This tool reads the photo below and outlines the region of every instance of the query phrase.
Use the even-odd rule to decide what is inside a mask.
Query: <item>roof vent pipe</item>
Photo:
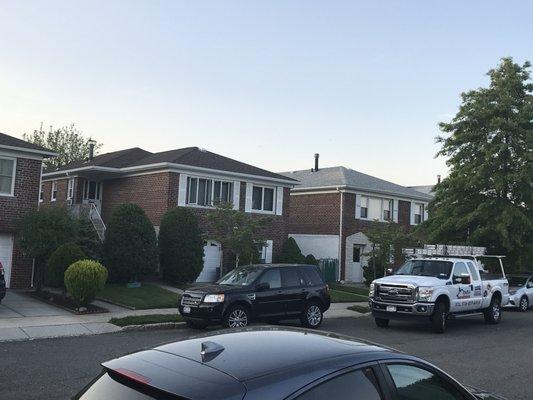
[[[94,157],[94,149],[97,141],[90,139],[88,141],[89,150],[88,159],[89,162],[93,161]]]
[[[319,171],[319,154],[317,153],[314,154],[315,164],[314,170],[315,172]]]
[[[441,182],[441,175],[439,175],[441,174],[437,175],[437,184],[440,184]]]

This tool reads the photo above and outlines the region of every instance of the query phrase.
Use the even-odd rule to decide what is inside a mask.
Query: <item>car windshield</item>
[[[522,287],[526,284],[527,278],[528,277],[519,277],[513,276],[515,277],[508,277],[509,286],[516,287]]]
[[[231,271],[221,278],[217,283],[223,285],[232,285],[245,286],[251,284],[259,275],[263,269],[262,267],[254,266],[247,266],[245,267],[239,267]]]
[[[397,271],[396,275],[406,275],[423,276],[436,277],[442,279],[448,279],[450,276],[452,268],[452,263],[447,261],[429,260],[409,260]]]

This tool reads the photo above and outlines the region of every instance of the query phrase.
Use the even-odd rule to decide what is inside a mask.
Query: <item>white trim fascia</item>
[[[400,200],[407,201],[411,201],[416,200],[419,202],[423,202],[428,203],[432,200],[430,199],[418,197],[405,197],[390,193],[391,192],[375,191],[371,192],[367,190],[360,190],[345,186],[335,187],[337,186],[329,186],[327,187],[305,188],[300,189],[296,188],[291,189],[291,195],[311,195],[315,194],[338,193],[339,190],[345,193],[358,194],[366,195],[372,197],[383,197]]]
[[[6,149],[24,153],[28,153],[39,154],[43,156],[48,156],[53,157],[58,156],[58,153],[53,152],[49,151],[45,151],[33,149],[25,148],[21,147],[4,145],[0,145],[0,149]]]
[[[223,179],[235,180],[236,177],[245,179],[242,180],[254,180],[254,182],[264,182],[273,183],[271,182],[283,183],[287,187],[293,188],[297,183],[296,181],[261,176],[227,171],[213,169],[166,162],[162,163],[149,164],[145,165],[121,168],[102,167],[96,166],[90,166],[75,168],[69,170],[57,171],[53,171],[42,175],[46,177],[55,177],[53,176],[68,174],[69,172],[88,171],[98,171],[120,173],[124,173],[124,176],[132,176],[126,173],[129,172],[144,171],[148,169],[156,170],[163,169],[171,172],[184,173],[188,173],[193,172],[206,174],[210,176],[216,176],[224,177]]]
[[[42,161],[43,157],[41,156],[29,154],[18,152],[5,150],[0,148],[0,156],[29,159],[33,160]]]

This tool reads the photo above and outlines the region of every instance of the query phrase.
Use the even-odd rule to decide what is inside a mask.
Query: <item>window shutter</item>
[[[179,177],[178,199],[178,206],[185,206],[186,204],[187,190],[187,175],[183,174],[180,174]]]
[[[278,186],[276,192],[276,197],[277,195],[276,202],[276,214],[278,215],[282,215],[283,211],[283,200],[284,188],[280,186]]]
[[[414,217],[415,213],[415,203],[413,202],[411,202],[410,207],[410,225],[415,225],[415,221]]]
[[[267,240],[266,243],[266,250],[265,263],[272,263],[272,256],[273,244],[273,240]]]
[[[356,219],[360,219],[361,217],[361,196],[360,194],[356,194],[356,198],[355,203],[356,201],[355,210],[355,217]]]
[[[233,209],[235,210],[239,210],[240,206],[240,181],[234,181],[233,184]]]
[[[246,182],[246,189],[245,208],[245,212],[251,212],[252,208],[252,191],[253,187],[251,183],[250,182]]]
[[[399,201],[396,199],[394,199],[393,202],[393,222],[398,223],[398,219]]]

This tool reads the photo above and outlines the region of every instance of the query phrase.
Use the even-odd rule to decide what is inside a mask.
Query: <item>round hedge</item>
[[[202,233],[198,225],[197,218],[192,212],[183,208],[175,208],[166,212],[161,222],[158,240],[160,263],[162,275],[164,280],[170,283],[187,283],[195,281],[203,267],[203,244]]]
[[[108,272],[106,268],[96,261],[88,260],[80,260],[69,266],[65,272],[64,281],[67,291],[79,306],[85,306],[92,302],[96,296],[103,288],[108,276]]]
[[[109,277],[112,282],[122,283],[135,281],[154,272],[157,268],[158,262],[157,240],[154,228],[142,208],[135,204],[121,204],[114,208],[106,230],[104,245],[104,263],[109,271]]]
[[[65,244],[60,246],[53,252],[48,261],[47,266],[47,270],[46,281],[49,286],[56,287],[64,287],[64,274],[68,267],[75,262],[86,258],[86,256],[81,248],[75,244]]]

